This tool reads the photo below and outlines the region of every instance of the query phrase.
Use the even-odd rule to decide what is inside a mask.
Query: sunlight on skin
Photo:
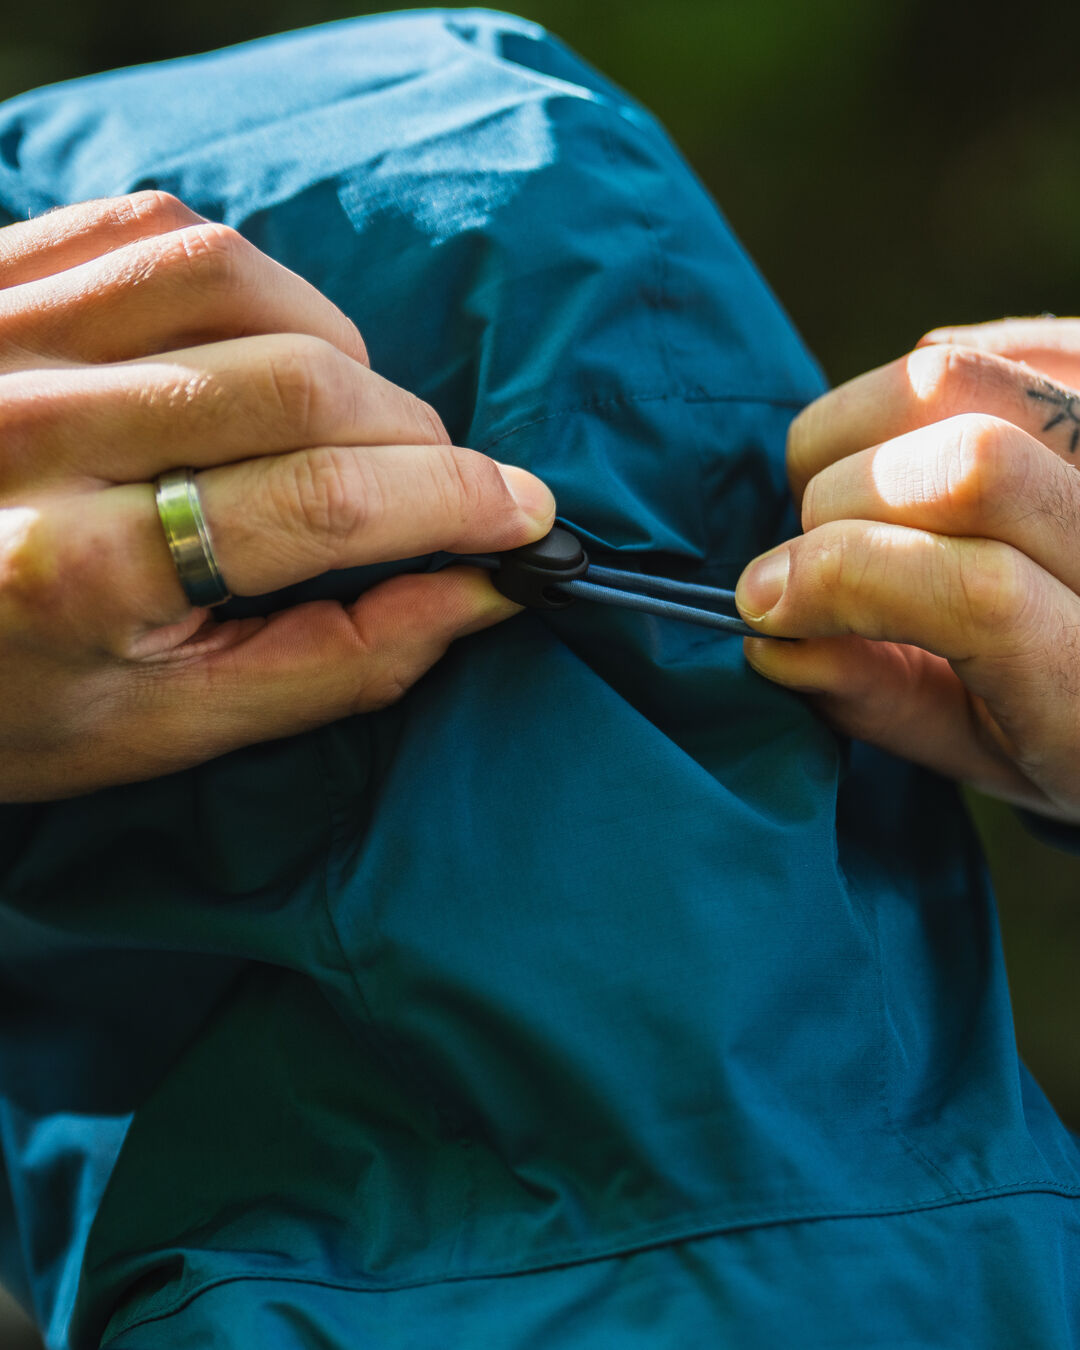
[[[803,534],[750,567],[739,580],[740,609],[771,634],[803,639],[791,643],[746,642],[746,658],[760,674],[808,695],[833,727],[1058,820],[1080,820],[1073,755],[1075,694],[1069,634],[1079,633],[1080,565],[1071,544],[1080,521],[1080,397],[1022,362],[964,346],[913,353],[847,383],[799,415],[789,438],[789,470],[796,495],[801,487]],[[791,569],[776,565],[788,553]]]
[[[19,575],[24,569],[28,543],[34,528],[41,520],[41,514],[37,509],[28,507],[10,507],[0,509],[0,586],[18,582]]]
[[[926,504],[953,494],[971,477],[976,468],[969,441],[960,436],[944,435],[935,427],[930,435],[918,432],[888,442],[872,451],[871,475],[874,486],[884,505],[898,507]]]
[[[847,382],[805,409],[793,423],[789,433],[788,472],[796,503],[816,474],[876,446],[932,426],[943,430],[953,418],[974,415],[991,424],[1004,422],[1041,441],[1060,458],[1073,464],[1080,449],[1080,396],[1024,363],[968,346],[925,347]]]

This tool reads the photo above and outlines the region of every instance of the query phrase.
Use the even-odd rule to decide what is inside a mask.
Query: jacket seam
[[[989,1187],[967,1192],[952,1192],[922,1202],[875,1207],[858,1210],[811,1209],[754,1218],[734,1216],[708,1225],[649,1236],[648,1226],[632,1239],[593,1252],[586,1248],[569,1248],[529,1263],[493,1267],[460,1273],[386,1282],[333,1280],[303,1275],[241,1271],[208,1279],[183,1294],[165,1309],[124,1322],[108,1340],[101,1343],[101,1350],[107,1350],[111,1340],[136,1328],[177,1315],[203,1294],[223,1285],[245,1281],[304,1285],[357,1293],[391,1293],[409,1289],[541,1273],[569,1265],[593,1263],[656,1248],[677,1246],[734,1232],[807,1223],[897,1217],[967,1204],[1032,1194],[1046,1194],[1069,1200],[1080,1199],[1080,1185],[1066,1185],[1052,1179],[1037,1179],[1004,1186]]]

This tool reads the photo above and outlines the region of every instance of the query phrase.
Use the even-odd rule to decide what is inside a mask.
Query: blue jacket
[[[953,786],[865,747],[841,744],[802,702],[749,672],[737,638],[581,602],[560,614],[523,616],[462,643],[396,707],[148,783],[0,813],[0,1250],[57,1348],[372,1346],[376,1350],[695,1350],[699,1347],[1039,1347],[1080,1345],[1080,1169],[1075,1144],[1017,1058],[991,893]],[[232,226],[327,293],[361,326],[377,370],[434,403],[457,441],[538,471],[599,561],[730,586],[745,561],[794,530],[781,461],[787,421],[822,386],[817,369],[706,195],[650,116],[529,22],[462,9],[347,23],[36,92],[0,107],[0,204],[12,219],[66,202],[157,185]],[[392,567],[324,577],[299,592],[353,595]]]

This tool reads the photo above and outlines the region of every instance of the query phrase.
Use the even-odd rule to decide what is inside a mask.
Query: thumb
[[[395,701],[443,655],[451,642],[520,612],[519,607],[496,592],[483,571],[457,566],[435,574],[402,575],[380,584],[349,605],[317,600],[259,620],[236,621],[235,640],[201,658],[165,668],[154,699],[160,710],[148,729],[147,747],[168,747],[169,764],[150,763],[145,776],[166,772],[211,758],[243,745],[295,734],[340,718],[381,708]]]

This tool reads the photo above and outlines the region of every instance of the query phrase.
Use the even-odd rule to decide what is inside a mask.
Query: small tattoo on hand
[[[1069,423],[1071,430],[1069,453],[1074,455],[1080,443],[1080,398],[1048,384],[1044,389],[1031,389],[1027,391],[1029,397],[1048,404],[1054,410],[1042,430],[1048,431],[1062,423]]]

